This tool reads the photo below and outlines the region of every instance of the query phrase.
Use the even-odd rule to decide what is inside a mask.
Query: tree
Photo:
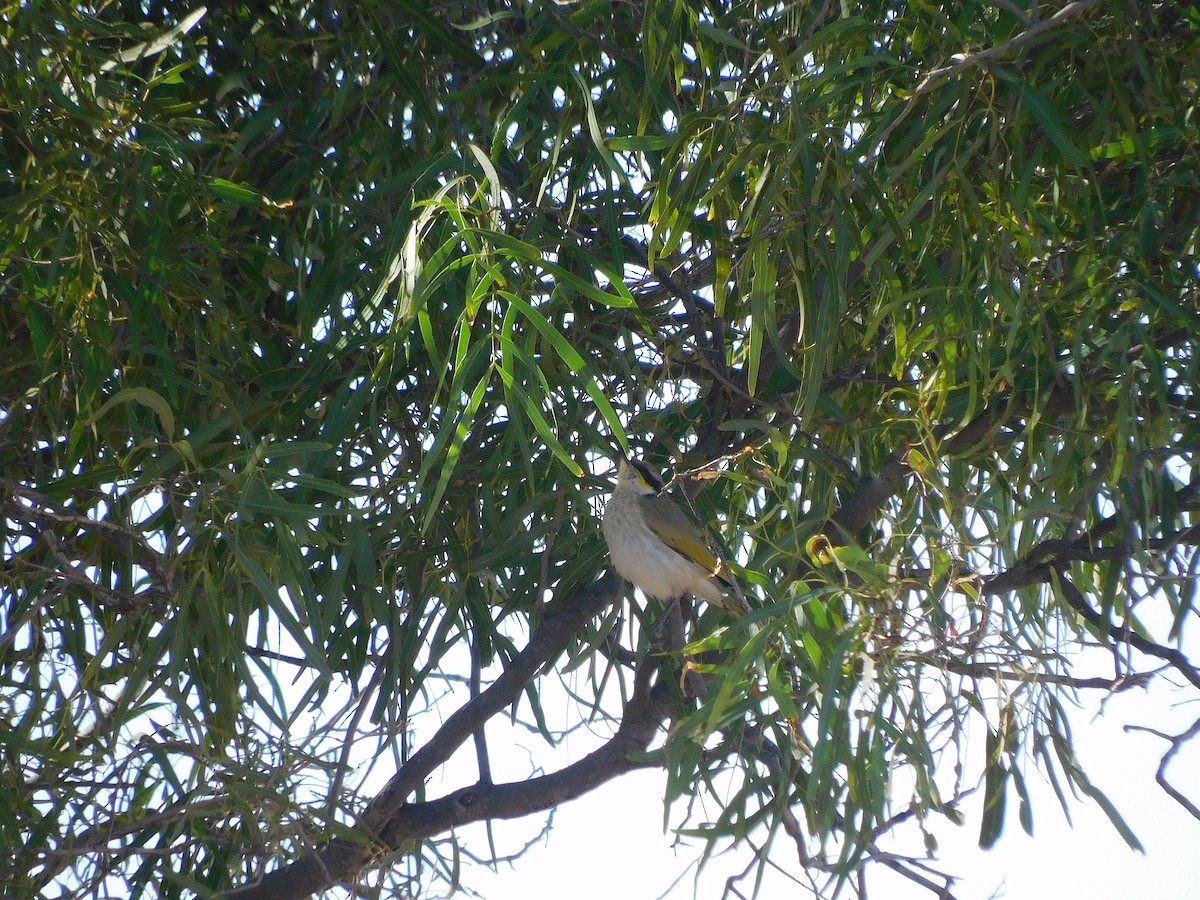
[[[294,898],[373,879],[413,892],[459,875],[452,827],[544,812],[639,766],[666,770],[669,801],[725,785],[715,817],[690,823],[709,842],[770,842],[825,893],[856,889],[875,860],[948,897],[950,884],[884,852],[899,822],[958,816],[964,795],[979,784],[987,799],[979,840],[996,840],[1009,798],[1032,823],[1024,780],[1033,768],[1098,802],[1133,845],[1137,839],[1077,764],[1062,708],[1065,696],[1170,681],[1195,700],[1200,674],[1183,643],[1194,622],[1198,539],[1197,263],[1200,25],[1193,7],[1168,3],[965,4],[551,3],[173,4],[9,4],[0,20],[0,67],[3,576],[0,691],[4,706],[0,841],[7,895],[210,895]],[[740,619],[694,603],[646,604],[609,575],[596,515],[618,445],[667,470],[737,570],[753,611]],[[545,771],[508,784],[490,777],[487,722],[510,714],[546,738]],[[593,753],[564,765],[542,703],[563,683],[606,736]],[[431,774],[464,747],[477,753],[479,777],[442,797],[427,788]],[[1200,727],[1164,740],[1161,785],[1200,820],[1198,801],[1173,787],[1169,762]],[[967,721],[987,723],[986,752],[951,770]],[[1081,646],[1104,648],[1112,669],[1099,672]]]

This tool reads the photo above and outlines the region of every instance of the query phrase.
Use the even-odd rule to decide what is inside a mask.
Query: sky
[[[1196,690],[1167,670],[1146,686],[1112,694],[1097,690],[1081,692],[1074,708],[1066,700],[1076,754],[1091,783],[1107,796],[1145,848],[1145,854],[1130,849],[1099,806],[1084,796],[1071,802],[1069,822],[1048,780],[1030,759],[1024,769],[1033,809],[1034,836],[1025,835],[1017,819],[1017,800],[1010,788],[1007,821],[999,842],[987,852],[978,847],[983,792],[966,800],[962,827],[938,817],[927,822],[938,843],[938,858],[929,863],[936,871],[956,876],[954,900],[1073,900],[1082,896],[1090,900],[1197,900],[1200,896],[1200,822],[1155,784],[1155,772],[1170,744],[1145,728],[1173,735],[1187,730],[1200,716]],[[694,866],[703,849],[699,839],[679,840],[664,826],[665,773],[648,769],[627,775],[555,810],[551,830],[512,862],[501,863],[494,872],[479,864],[465,864],[462,884],[487,900],[536,900],[566,896],[573,900],[715,900],[724,896],[752,896],[754,874],[736,882],[741,894],[725,894],[727,879],[751,869],[752,851],[743,846],[712,859],[699,874]],[[590,752],[612,731],[602,724],[595,735],[579,730],[552,750],[539,735],[507,723],[502,715],[488,724],[489,747],[494,780],[501,782],[526,779],[535,765],[552,772]],[[797,881],[796,853],[783,837],[771,848],[771,860],[790,875],[769,871],[758,897],[813,897],[805,881]],[[474,747],[469,743],[426,783],[426,797],[434,799],[476,782]],[[872,900],[928,900],[936,895],[876,864],[868,868],[867,895]],[[1176,789],[1200,806],[1200,736],[1182,747],[1166,772]],[[541,695],[549,729],[565,729],[580,721],[580,706],[566,700],[555,673],[542,678]],[[468,698],[465,688],[450,683],[435,705],[413,720],[414,749]],[[510,855],[540,835],[545,816],[492,824],[498,855]],[[1072,675],[1113,677],[1112,654],[1094,647],[1074,654]],[[964,756],[977,773],[982,770],[985,736],[982,722],[974,716]],[[914,827],[883,843],[885,850],[920,856],[923,835]],[[470,826],[454,836],[477,856],[487,857],[489,845],[484,826]],[[365,778],[360,789],[370,796],[395,772],[384,758]],[[1193,660],[1200,658],[1200,640],[1187,633],[1182,650]],[[1162,662],[1131,654],[1134,671],[1151,671]],[[671,826],[682,822],[682,809],[668,816]],[[513,635],[519,648],[528,636]],[[1165,633],[1165,625],[1158,623],[1152,633]]]
[[[957,900],[1065,898],[1187,900],[1200,896],[1200,823],[1155,784],[1155,771],[1168,743],[1148,732],[1125,732],[1124,725],[1144,725],[1176,734],[1200,716],[1200,708],[1175,705],[1189,691],[1175,691],[1162,679],[1148,690],[1135,689],[1105,698],[1098,693],[1083,698],[1072,719],[1078,757],[1092,781],[1114,804],[1146,848],[1144,855],[1130,849],[1097,805],[1084,798],[1071,807],[1072,828],[1048,782],[1034,771],[1027,771],[1034,814],[1034,837],[1026,836],[1016,819],[1016,803],[1011,801],[1003,837],[989,852],[977,845],[982,797],[973,797],[965,808],[967,823],[960,828],[946,821],[934,826],[941,858],[931,866],[960,877],[952,891]],[[673,835],[663,833],[664,774],[643,770],[558,809],[550,835],[511,865],[505,864],[494,875],[476,867],[465,881],[487,900],[525,900],[569,894],[572,900],[652,900],[656,898],[721,898],[727,876],[744,870],[749,857],[743,850],[712,860],[698,878],[689,864],[699,855],[697,843],[673,849]],[[892,900],[934,897],[930,892],[875,865],[867,877],[868,897]],[[1167,773],[1173,784],[1194,800],[1200,799],[1200,747],[1194,742],[1175,757]],[[768,878],[760,897],[811,897],[809,889],[776,875]],[[780,840],[771,855],[795,872],[795,854]],[[541,822],[527,820],[517,827],[526,838],[535,834]],[[972,735],[973,752],[983,754],[983,734]],[[477,833],[464,835],[478,851]],[[911,848],[916,852],[921,842],[914,830]],[[753,879],[739,883],[748,896]],[[1105,715],[1097,717],[1103,699]]]
[[[1155,773],[1169,742],[1143,728],[1173,735],[1187,730],[1200,716],[1196,690],[1166,670],[1145,686],[1113,694],[1097,690],[1081,692],[1074,708],[1065,700],[1080,767],[1116,808],[1145,848],[1145,854],[1130,849],[1099,806],[1084,796],[1071,802],[1069,822],[1048,780],[1030,759],[1024,769],[1033,809],[1034,835],[1025,835],[1017,819],[1017,802],[1011,788],[1004,834],[990,851],[978,848],[983,792],[966,800],[962,827],[938,817],[927,822],[939,845],[933,869],[958,877],[951,890],[955,900],[1131,900],[1195,900],[1200,897],[1200,822],[1155,783]],[[664,827],[665,773],[649,769],[629,774],[555,810],[550,833],[538,840],[545,816],[493,823],[497,854],[506,856],[535,841],[520,857],[493,872],[478,864],[465,864],[462,884],[487,900],[536,900],[566,896],[573,900],[715,900],[724,896],[752,896],[754,875],[736,882],[741,894],[724,894],[727,879],[749,870],[753,852],[743,846],[713,858],[699,874],[694,866],[703,849],[700,840],[679,840]],[[552,772],[584,756],[612,731],[607,725],[574,733],[551,750],[540,736],[498,717],[488,724],[491,765],[496,782],[522,780],[537,766]],[[765,899],[813,897],[805,882],[796,881],[796,854],[783,837],[771,848],[771,860],[790,875],[770,871],[758,896]],[[445,769],[435,772],[426,784],[426,797],[434,799],[476,782],[474,747],[468,742]],[[867,896],[873,900],[929,900],[935,894],[875,864],[868,869]],[[1200,806],[1200,737],[1184,745],[1166,771],[1171,784]],[[413,720],[413,748],[419,747],[468,697],[464,687],[452,683],[432,707]],[[550,729],[566,729],[580,721],[580,706],[566,700],[555,673],[542,678],[542,702]],[[1081,677],[1113,677],[1112,654],[1094,647],[1075,654],[1072,673]],[[985,733],[979,717],[971,717],[964,756],[975,772],[982,771]],[[920,856],[924,842],[915,826],[882,844],[886,850]],[[480,858],[489,855],[487,833],[481,825],[468,827],[453,837]],[[360,790],[370,796],[395,772],[385,756],[365,777]],[[1192,660],[1200,658],[1200,642],[1187,633],[1182,649]],[[1133,657],[1135,672],[1157,669],[1160,661]],[[675,809],[668,821],[680,825],[683,810]],[[526,636],[513,636],[522,647]]]

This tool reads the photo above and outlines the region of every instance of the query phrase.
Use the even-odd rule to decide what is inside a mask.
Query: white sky
[[[1200,716],[1198,705],[1171,706],[1190,694],[1161,681],[1148,691],[1135,689],[1107,698],[1104,717],[1095,717],[1103,696],[1093,692],[1072,718],[1077,754],[1092,782],[1110,798],[1147,849],[1146,856],[1130,850],[1099,808],[1086,798],[1071,808],[1074,827],[1069,826],[1049,783],[1032,769],[1026,771],[1034,812],[1034,838],[1025,835],[1016,818],[1016,799],[1011,793],[1004,836],[990,852],[977,846],[982,799],[978,793],[966,805],[967,824],[959,828],[945,820],[933,829],[940,846],[938,869],[961,876],[953,891],[958,900],[1069,898],[1148,898],[1189,900],[1200,896],[1200,824],[1162,791],[1153,778],[1167,742],[1144,732],[1124,733],[1125,724],[1146,725],[1175,734]],[[745,869],[750,857],[745,849],[714,859],[695,882],[689,864],[700,854],[698,841],[676,849],[661,827],[665,774],[646,770],[626,777],[558,810],[550,838],[495,874],[475,867],[464,881],[489,900],[525,900],[569,894],[572,900],[651,900],[655,898],[720,898],[727,877]],[[934,897],[932,893],[876,865],[868,874],[868,897],[890,900]],[[1194,743],[1177,754],[1167,773],[1173,784],[1194,800],[1200,797],[1200,747]],[[777,875],[769,877],[760,897],[810,897],[809,890]],[[531,838],[541,820],[494,824],[500,853],[505,852],[509,828]],[[771,856],[794,873],[795,853],[780,839]],[[486,845],[478,831],[463,834],[477,853]],[[982,756],[982,736],[977,733],[973,753]],[[753,880],[739,883],[748,896]],[[918,836],[910,847],[919,853]]]

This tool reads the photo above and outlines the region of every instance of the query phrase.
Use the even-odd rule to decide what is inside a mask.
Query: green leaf
[[[210,180],[209,189],[218,198],[248,209],[259,209],[270,203],[269,199],[263,194],[247,186],[233,182],[223,178],[215,177]]]
[[[1130,849],[1142,853],[1146,852],[1144,847],[1113,804],[1102,791],[1093,785],[1081,768],[1076,763],[1067,768],[1067,773],[1072,783],[1079,787],[1083,792],[1099,806]]]
[[[641,153],[661,151],[669,148],[675,143],[675,136],[668,134],[662,135],[639,135],[617,136],[607,138],[605,142],[609,149],[616,151],[624,151]]]
[[[1001,757],[1003,746],[1003,738],[989,726],[985,746],[985,759],[984,804],[978,844],[983,849],[991,849],[1003,832],[1006,808],[1006,786],[1010,774]]]
[[[305,662],[326,677],[331,677],[332,673],[324,656],[310,639],[307,630],[294,614],[289,603],[281,595],[281,590],[270,578],[251,552],[238,539],[230,538],[228,544],[243,571],[248,575],[257,592],[304,654]]]
[[[589,135],[596,150],[611,172],[623,181],[628,182],[628,176],[617,163],[606,145],[606,138],[597,118],[591,90],[579,71],[572,68],[571,72],[580,88],[582,93]]]
[[[1021,98],[1022,104],[1038,123],[1067,162],[1075,166],[1083,166],[1088,164],[1089,158],[1070,136],[1076,129],[1068,123],[1064,114],[1059,110],[1053,107],[1038,89],[1019,74],[1010,75],[999,69],[998,73],[1012,84]]]
[[[136,386],[120,390],[101,406],[88,420],[87,425],[92,426],[114,407],[129,403],[136,403],[151,409],[158,417],[167,441],[173,440],[175,428],[175,419],[174,414],[166,400],[159,394],[151,389],[143,386]]]

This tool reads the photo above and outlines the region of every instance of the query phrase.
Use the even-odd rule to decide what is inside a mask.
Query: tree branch
[[[408,805],[405,800],[489,719],[510,706],[542,667],[552,660],[579,630],[618,596],[618,580],[609,572],[587,588],[561,612],[544,623],[496,681],[453,713],[430,740],[414,754],[364,810],[353,827],[355,839],[338,838],[250,884],[226,893],[229,900],[280,900],[305,897],[350,878],[372,861],[379,846],[397,850],[405,842],[438,833],[455,824],[490,818],[509,818],[543,810],[588,790],[639,765],[628,757],[636,750],[644,751],[665,714],[660,690],[649,688],[651,663],[645,663],[635,676],[635,691],[616,736],[601,749],[559,772],[514,785],[477,785],[430,803]]]
[[[1131,725],[1125,726],[1125,731],[1145,731],[1156,735],[1171,743],[1171,748],[1162,758],[1156,772],[1156,781],[1163,789],[1167,793],[1188,811],[1194,817],[1200,821],[1200,808],[1167,781],[1165,773],[1167,767],[1173,757],[1185,743],[1200,734],[1200,718],[1187,729],[1179,735],[1171,736],[1143,726]]]
[[[102,518],[92,518],[74,508],[58,502],[39,491],[7,478],[0,478],[0,489],[8,496],[0,500],[0,514],[17,522],[27,522],[42,529],[42,536],[59,564],[66,579],[93,592],[101,602],[124,613],[146,605],[156,607],[173,594],[171,576],[159,552],[152,547],[146,537],[132,527]],[[69,561],[54,532],[54,528],[79,529],[95,533],[132,557],[135,548],[141,552],[134,561],[151,575],[151,588],[134,596],[118,592],[96,582],[85,573],[82,567]]]
[[[1119,547],[1099,547],[1096,542],[1110,534],[1121,525],[1122,519],[1114,513],[1075,538],[1052,538],[1041,541],[1029,550],[1024,557],[1004,571],[983,579],[980,587],[981,593],[990,594],[1004,593],[1034,584],[1049,582],[1054,571],[1078,561],[1094,562],[1129,557],[1129,550]],[[1175,493],[1174,502],[1178,509],[1187,508],[1200,493],[1200,480],[1183,486]],[[1188,526],[1162,541],[1168,547],[1181,542],[1186,543],[1195,540],[1195,526]]]
[[[970,54],[959,54],[953,63],[927,72],[910,95],[909,100],[898,115],[875,140],[866,156],[867,162],[873,162],[878,156],[891,133],[911,113],[919,99],[942,82],[956,75],[968,67],[980,65],[1019,48],[1039,37],[1044,33],[1080,16],[1096,5],[1097,0],[1077,0],[1066,5],[1050,18],[1035,22],[1007,41]]]
[[[826,536],[836,545],[844,543],[844,536],[866,527],[889,499],[897,493],[912,470],[907,460],[907,450],[895,452],[881,467],[877,474],[862,480],[857,489],[835,513],[830,520],[832,526],[825,529]],[[966,425],[953,433],[950,426],[940,426],[934,430],[935,441],[945,441],[943,451],[945,455],[960,455],[973,446],[983,441],[1008,422],[1028,412],[1022,405],[1009,403],[988,408]],[[1060,408],[1067,408],[1072,398],[1070,386],[1055,387],[1046,401],[1046,409],[1052,413]]]
[[[406,805],[388,823],[381,836],[386,846],[396,849],[410,842],[425,839],[471,823],[494,819],[512,819],[548,810],[574,799],[630,771],[655,765],[644,757],[650,743],[673,708],[670,678],[660,679],[651,688],[648,677],[627,704],[616,735],[596,751],[556,772],[519,782],[500,784],[479,783],[434,801]],[[658,667],[656,660],[648,660],[639,670],[647,673]]]
[[[994,664],[965,662],[957,659],[934,659],[927,662],[942,670],[956,675],[1035,684],[1051,684],[1076,689],[1097,689],[1117,693],[1133,688],[1146,686],[1162,669],[1136,673],[1129,673],[1116,678],[1098,677],[1082,678],[1050,672],[1026,672],[1010,671]]]
[[[1037,21],[1018,34],[1003,43],[969,54],[961,55],[951,64],[928,72],[915,89],[911,99],[914,100],[933,89],[939,82],[952,77],[968,67],[982,64],[1027,44],[1044,33],[1086,13],[1090,8],[1096,5],[1097,0],[1077,0],[1066,5],[1050,18]]]
[[[1068,605],[1090,624],[1114,642],[1123,643],[1146,654],[1165,660],[1193,685],[1200,688],[1200,672],[1180,649],[1160,645],[1146,638],[1126,623],[1112,623],[1088,604],[1083,594],[1063,572],[1053,570],[1052,574],[1061,588],[1062,594]]]

